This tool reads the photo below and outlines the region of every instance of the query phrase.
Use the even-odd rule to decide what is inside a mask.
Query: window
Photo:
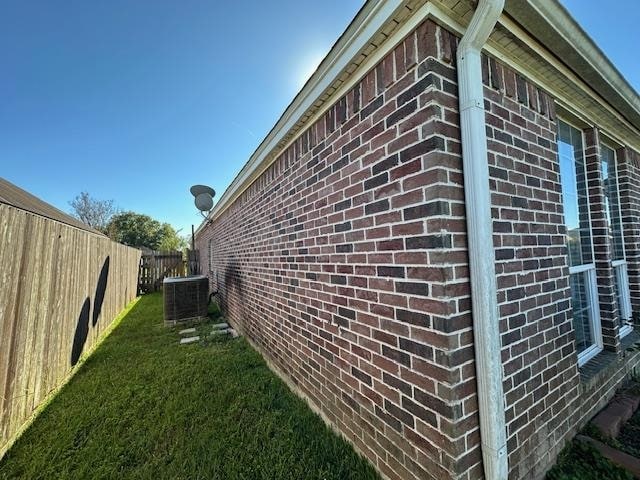
[[[602,350],[602,340],[597,293],[595,264],[591,228],[587,179],[583,145],[582,131],[562,121],[559,121],[558,144],[558,152],[566,231],[567,231],[566,242],[568,254],[573,316],[573,326],[575,331],[578,356],[578,364],[582,365]]]
[[[619,317],[620,336],[623,337],[632,331],[631,320],[631,304],[624,243],[617,172],[616,155],[613,149],[603,145],[601,151],[602,173],[605,193],[606,213],[611,244],[612,266],[614,271],[615,287],[618,306]]]

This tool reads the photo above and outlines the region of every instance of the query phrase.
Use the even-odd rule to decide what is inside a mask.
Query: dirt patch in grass
[[[243,339],[215,338],[189,345],[179,345],[179,328],[169,330],[163,326],[161,294],[144,296],[42,413],[0,462],[0,479],[116,479],[240,479],[343,480],[378,479],[376,472],[346,441],[336,435],[268,369],[263,359]],[[211,325],[199,324],[198,332],[206,333]]]

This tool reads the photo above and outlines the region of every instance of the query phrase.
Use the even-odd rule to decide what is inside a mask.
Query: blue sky
[[[86,1],[0,0],[0,175],[68,212],[68,201],[83,190],[100,199],[113,199],[121,209],[145,213],[189,232],[191,224],[201,223],[187,188],[193,183],[204,183],[215,187],[219,197],[361,6],[361,0],[347,0],[248,2],[141,0]],[[640,1],[610,2],[605,9],[595,9],[602,3],[594,0],[562,0],[565,5],[636,89],[640,91],[640,66],[628,52],[629,45],[640,45],[640,34],[633,24],[640,16]]]

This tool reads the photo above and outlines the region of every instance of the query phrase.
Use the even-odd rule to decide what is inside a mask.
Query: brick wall
[[[557,154],[555,105],[551,97],[518,74],[490,58],[484,57],[483,66],[494,236],[502,350],[510,477],[523,478],[533,468],[535,461],[553,447],[553,433],[567,417],[567,398],[577,397],[578,376],[570,309],[570,295],[561,192]]]
[[[357,85],[296,139],[240,197],[196,238],[202,266],[208,265],[209,239],[213,243],[212,288],[219,288],[228,319],[261,351],[270,364],[325,420],[349,439],[388,478],[482,479],[478,420],[455,61],[456,37],[427,20],[371,70]],[[606,383],[580,382],[572,323],[559,168],[556,152],[556,115],[553,97],[493,59],[484,56],[485,99],[502,350],[510,471],[510,479],[542,476],[566,441],[613,391],[632,364],[622,362]],[[636,303],[640,297],[640,271],[629,262]],[[640,203],[639,191],[629,184],[621,202]],[[628,250],[640,260],[640,249]]]
[[[238,200],[196,238],[202,266],[208,265],[208,240],[214,240],[212,287],[219,288],[227,318],[245,334],[289,383],[388,478],[453,478],[460,465],[479,463],[480,454],[477,449],[467,456],[467,430],[460,422],[476,401],[461,401],[476,387],[469,375],[473,353],[468,294],[464,212],[455,74],[452,65],[456,39],[428,20],[401,43],[289,147],[276,160]]]
[[[589,203],[591,218],[591,229],[597,280],[600,317],[604,349],[614,352],[618,352],[620,348],[619,327],[618,317],[620,313],[618,310],[615,286],[615,274],[611,263],[612,257],[611,239],[607,214],[607,205],[605,199],[605,192],[602,169],[601,146],[600,134],[597,128],[587,128],[585,132],[585,157],[588,182]]]
[[[551,465],[567,440],[606,403],[624,378],[639,362],[636,356],[624,359],[615,355],[620,349],[609,240],[606,218],[600,158],[599,133],[597,129],[585,129],[586,180],[589,196],[599,299],[605,348],[615,353],[594,363],[602,367],[598,381],[585,375],[580,379],[571,318],[571,301],[560,178],[556,139],[557,124],[554,98],[497,60],[484,56],[483,73],[493,213],[494,241],[503,350],[505,394],[510,478],[540,478]],[[627,184],[627,202],[636,202],[639,183],[640,178]],[[637,219],[628,218],[628,226],[637,225]],[[468,472],[467,478],[482,478],[477,474]],[[638,236],[630,235],[629,242]]]
[[[635,323],[638,324],[638,315],[640,311],[640,154],[626,148],[621,148],[616,151],[618,162],[619,187],[625,248],[632,303]]]

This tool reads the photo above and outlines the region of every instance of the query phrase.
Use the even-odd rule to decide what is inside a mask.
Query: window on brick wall
[[[602,350],[602,339],[597,292],[596,277],[589,205],[583,135],[582,131],[563,121],[559,121],[558,150],[566,232],[566,244],[568,253],[573,319],[578,357],[578,364],[582,365]]]
[[[612,265],[615,275],[615,285],[619,317],[620,336],[623,337],[632,331],[631,320],[631,304],[623,233],[617,172],[616,152],[604,144],[601,149],[601,156],[602,172],[605,194],[606,211],[611,245]]]

